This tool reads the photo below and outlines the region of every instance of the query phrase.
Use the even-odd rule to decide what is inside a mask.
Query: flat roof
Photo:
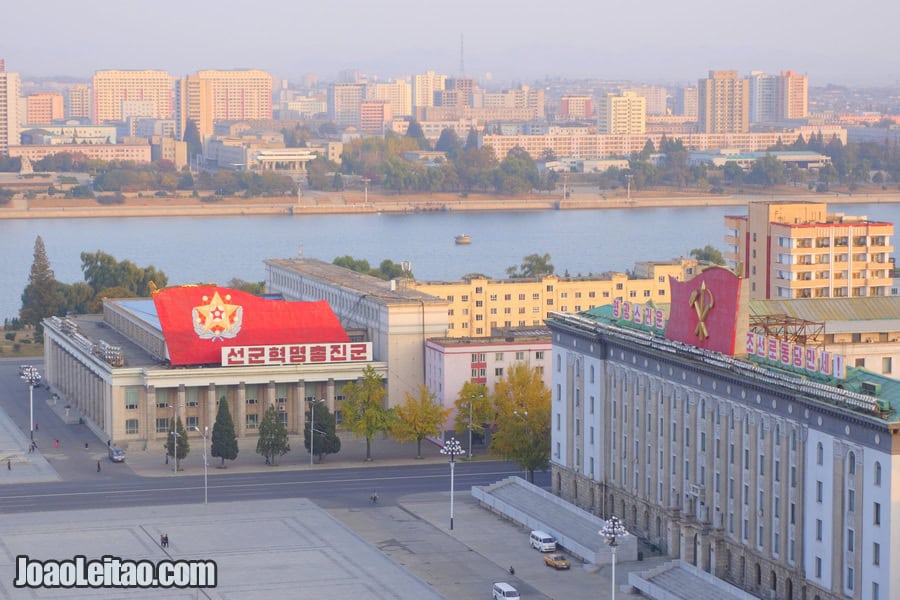
[[[881,326],[886,327],[892,321],[900,330],[900,296],[877,296],[867,297],[753,300],[749,301],[749,311],[752,316],[784,314],[791,317],[808,321],[832,323],[859,321],[884,321]]]
[[[327,282],[339,287],[354,291],[386,304],[419,302],[445,304],[446,300],[400,285],[394,285],[391,281],[383,280],[367,274],[356,272],[346,268],[316,259],[306,258],[293,258],[291,259],[268,259],[263,261],[268,265],[295,272],[303,276]]]

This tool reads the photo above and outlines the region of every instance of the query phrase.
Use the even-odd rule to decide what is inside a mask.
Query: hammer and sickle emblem
[[[705,319],[711,309],[714,305],[714,298],[711,290],[707,288],[704,281],[700,288],[692,291],[689,301],[689,305],[695,309],[698,319],[698,323],[693,333],[702,341],[709,337],[709,333],[705,323]]]

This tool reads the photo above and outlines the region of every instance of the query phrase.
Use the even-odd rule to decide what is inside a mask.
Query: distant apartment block
[[[7,72],[0,61],[0,155],[7,155],[9,147],[19,144],[19,109],[21,90],[20,74]]]
[[[365,100],[360,104],[359,129],[368,132],[384,132],[389,122],[393,120],[392,108],[390,103],[385,100]]]
[[[479,123],[477,119],[473,118],[461,118],[461,119],[441,121],[434,121],[428,120],[418,121],[423,131],[425,138],[432,142],[436,142],[439,138],[444,129],[450,129],[456,133],[460,140],[464,142],[472,129],[479,130]],[[405,120],[395,120],[390,123],[390,130],[399,135],[405,135],[407,131],[410,121]]]
[[[214,133],[214,115],[212,85],[212,81],[208,79],[202,79],[196,75],[188,75],[187,77],[177,80],[175,87],[175,109],[176,139],[183,141],[188,122],[193,122],[197,128],[201,141],[206,139]]]
[[[695,86],[689,86],[681,89],[680,93],[676,97],[676,114],[691,118],[696,121],[698,117],[698,88]]]
[[[66,118],[82,119],[93,120],[93,112],[92,91],[91,86],[84,84],[76,84],[68,89],[66,95],[65,114]]]
[[[743,133],[749,131],[749,86],[747,80],[739,77],[736,71],[714,71],[709,71],[709,78],[698,80],[698,112],[699,130],[704,133]]]
[[[327,113],[327,102],[321,98],[305,96],[295,97],[286,103],[286,108],[289,114],[287,118],[308,118]]]
[[[750,281],[750,299],[864,297],[889,295],[891,284],[893,223],[870,221],[863,216],[851,216],[840,213],[828,213],[826,203],[765,201],[749,203],[747,216],[727,216],[724,221],[729,231],[725,239],[729,249],[724,255],[733,267]]]
[[[667,115],[668,91],[665,87],[646,85],[631,86],[622,90],[633,92],[646,100],[646,115],[651,116],[660,116]]]
[[[148,163],[152,161],[150,144],[89,144],[65,145],[9,146],[9,157],[26,157],[33,162],[40,160],[48,156],[63,153],[79,154],[88,159],[107,161],[131,161],[139,163]]]
[[[626,91],[619,94],[609,93],[599,99],[598,106],[598,130],[600,134],[625,135],[644,135],[646,125],[646,100],[634,92]]]
[[[435,92],[442,91],[445,87],[447,76],[442,74],[438,74],[433,71],[429,71],[420,75],[414,75],[412,79],[412,88],[413,108],[434,106],[434,100]]]
[[[482,144],[492,147],[498,159],[504,158],[513,147],[519,146],[535,158],[540,157],[548,149],[558,157],[575,156],[587,159],[596,159],[628,156],[641,151],[650,139],[658,149],[663,137],[681,140],[686,149],[699,151],[723,148],[729,148],[744,152],[762,151],[781,142],[796,140],[800,134],[807,140],[812,135],[822,134],[824,140],[837,139],[846,144],[847,130],[836,126],[804,126],[785,130],[759,133],[721,134],[689,133],[675,136],[660,132],[649,133],[644,135],[567,134],[523,135],[503,135],[491,134],[483,136]]]
[[[748,79],[749,87],[749,120],[750,124],[761,123],[770,123],[778,120],[777,103],[777,77],[759,71],[752,71]]]
[[[360,121],[360,110],[362,102],[365,98],[365,84],[359,83],[334,83],[329,86],[327,102],[328,110],[328,117],[339,127],[345,127],[350,126],[359,127]]]
[[[412,86],[407,81],[399,80],[399,81],[376,83],[371,83],[367,85],[365,95],[366,100],[383,101],[387,102],[394,117],[410,117],[412,114]]]
[[[259,120],[272,119],[272,102],[273,78],[267,71],[249,69],[247,70],[203,70],[197,72],[197,78],[201,81],[210,81],[209,91],[212,95],[212,119],[216,121]]]
[[[65,118],[64,107],[64,98],[62,94],[56,93],[39,93],[29,95],[26,99],[27,114],[26,121],[28,125],[50,125],[54,120]]]
[[[583,95],[567,95],[562,97],[561,104],[560,117],[564,120],[579,120],[590,119],[593,115],[593,100],[591,96]]]
[[[779,120],[804,119],[808,117],[808,79],[806,75],[799,75],[793,71],[782,71],[777,80],[777,116]]]
[[[577,312],[612,303],[615,298],[641,303],[669,303],[669,275],[680,281],[688,280],[699,271],[698,261],[691,259],[680,260],[638,263],[633,278],[626,274],[617,272],[595,275],[572,277],[549,275],[538,278],[496,279],[472,277],[456,281],[416,281],[402,282],[403,286],[448,301],[448,337],[490,337],[499,328],[513,328],[541,326],[552,311]]]
[[[476,89],[472,94],[472,106],[475,108],[521,110],[527,111],[533,116],[529,118],[543,120],[545,116],[544,93],[543,89],[523,85],[519,88],[506,90],[502,92],[486,92]]]
[[[128,116],[143,116],[155,118],[171,118],[173,113],[173,100],[172,96],[173,80],[167,71],[156,70],[108,70],[96,72],[93,78],[94,108],[95,123],[100,124],[122,120]],[[137,107],[148,106],[150,114],[135,114]]]

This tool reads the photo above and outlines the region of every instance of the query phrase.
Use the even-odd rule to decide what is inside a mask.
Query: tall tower
[[[190,75],[177,81],[175,88],[175,106],[176,140],[183,140],[188,121],[193,121],[198,130],[200,139],[204,140],[212,134],[214,125],[213,112],[213,96],[211,91],[212,83],[208,80],[202,80],[196,75]]]
[[[434,71],[428,71],[424,74],[420,75],[414,75],[412,80],[413,108],[426,107],[434,106],[434,93],[445,90],[447,75],[436,74]]]
[[[698,84],[698,112],[699,130],[704,133],[744,133],[749,131],[749,92],[747,80],[738,77],[737,71],[722,71],[710,70],[708,79],[699,79]]]
[[[776,108],[776,78],[760,71],[752,71],[748,79],[749,85],[749,123],[757,123],[772,122],[778,120]]]

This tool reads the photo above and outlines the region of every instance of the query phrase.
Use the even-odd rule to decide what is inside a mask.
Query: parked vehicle
[[[557,549],[557,542],[555,538],[548,533],[541,530],[532,530],[530,536],[530,543],[533,548],[538,550],[541,552],[555,552]]]
[[[113,462],[125,462],[125,451],[118,447],[113,445],[108,446],[108,453],[109,459]]]

